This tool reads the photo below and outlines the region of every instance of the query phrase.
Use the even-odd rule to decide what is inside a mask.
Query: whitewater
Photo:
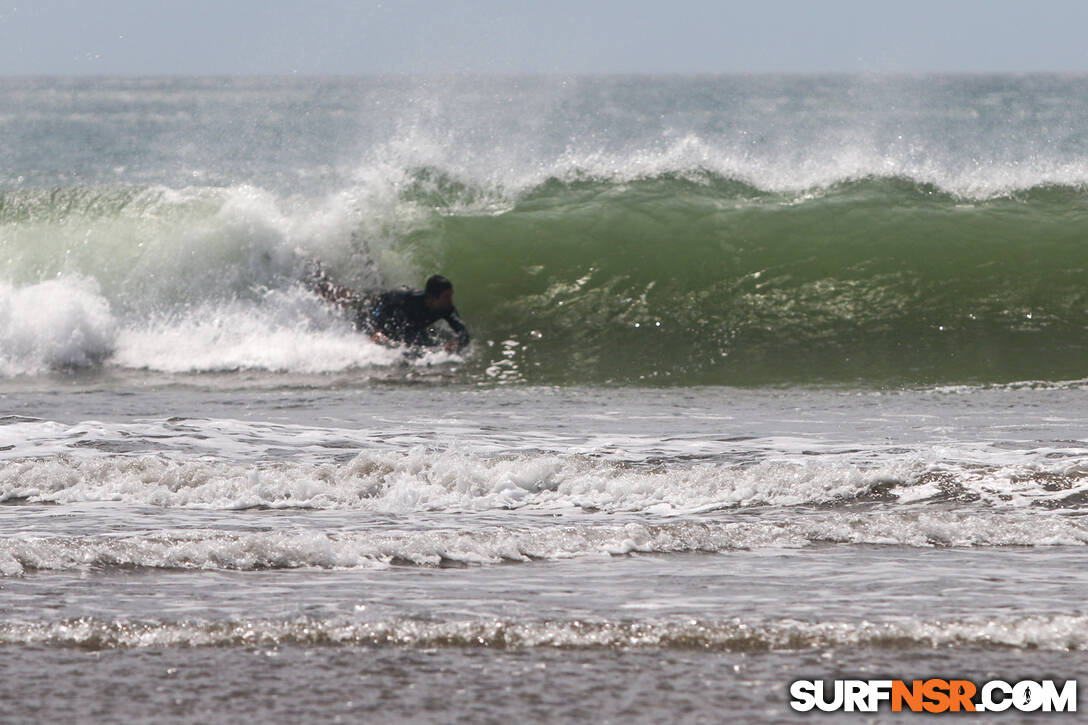
[[[450,721],[635,722],[798,722],[787,695],[793,679],[1074,679],[1084,667],[1088,477],[1085,244],[1088,227],[1088,78],[1081,76],[727,76],[0,79],[0,618],[0,701],[13,721],[148,722]],[[474,343],[461,353],[416,353],[371,342],[305,282],[314,259],[339,283],[367,293],[446,274]],[[868,721],[899,722],[888,710]]]

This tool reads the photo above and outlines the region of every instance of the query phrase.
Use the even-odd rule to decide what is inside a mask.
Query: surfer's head
[[[448,279],[441,275],[436,274],[427,279],[424,291],[424,300],[430,310],[444,312],[453,308],[453,285]]]

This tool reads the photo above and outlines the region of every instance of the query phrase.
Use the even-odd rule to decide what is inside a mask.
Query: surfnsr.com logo
[[[1077,680],[1058,682],[1052,680],[1008,682],[995,680],[978,685],[968,680],[930,678],[926,680],[835,680],[830,682],[819,680],[799,680],[792,683],[789,690],[791,698],[790,705],[795,711],[804,712],[813,711],[877,712],[886,703],[894,713],[905,711],[931,713],[970,712],[1001,712],[1012,709],[1022,712],[1077,712]]]

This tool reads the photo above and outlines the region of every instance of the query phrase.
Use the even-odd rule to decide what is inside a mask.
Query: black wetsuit
[[[382,293],[377,299],[362,300],[356,308],[356,327],[371,333],[377,332],[394,341],[411,346],[433,346],[441,343],[432,339],[429,328],[440,319],[445,319],[457,336],[460,347],[467,346],[470,336],[454,307],[445,312],[433,311],[427,307],[424,293],[417,290],[399,289]]]

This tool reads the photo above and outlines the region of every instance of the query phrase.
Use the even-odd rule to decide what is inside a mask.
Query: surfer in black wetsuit
[[[335,285],[317,263],[313,263],[307,278],[311,288],[326,300],[352,312],[356,329],[368,333],[375,343],[397,343],[415,347],[430,347],[444,344],[433,338],[430,328],[440,319],[444,319],[457,336],[443,346],[449,352],[457,352],[469,344],[470,336],[453,303],[453,284],[442,275],[433,275],[427,280],[424,291],[403,288],[384,292],[376,297],[360,295],[351,289]]]

